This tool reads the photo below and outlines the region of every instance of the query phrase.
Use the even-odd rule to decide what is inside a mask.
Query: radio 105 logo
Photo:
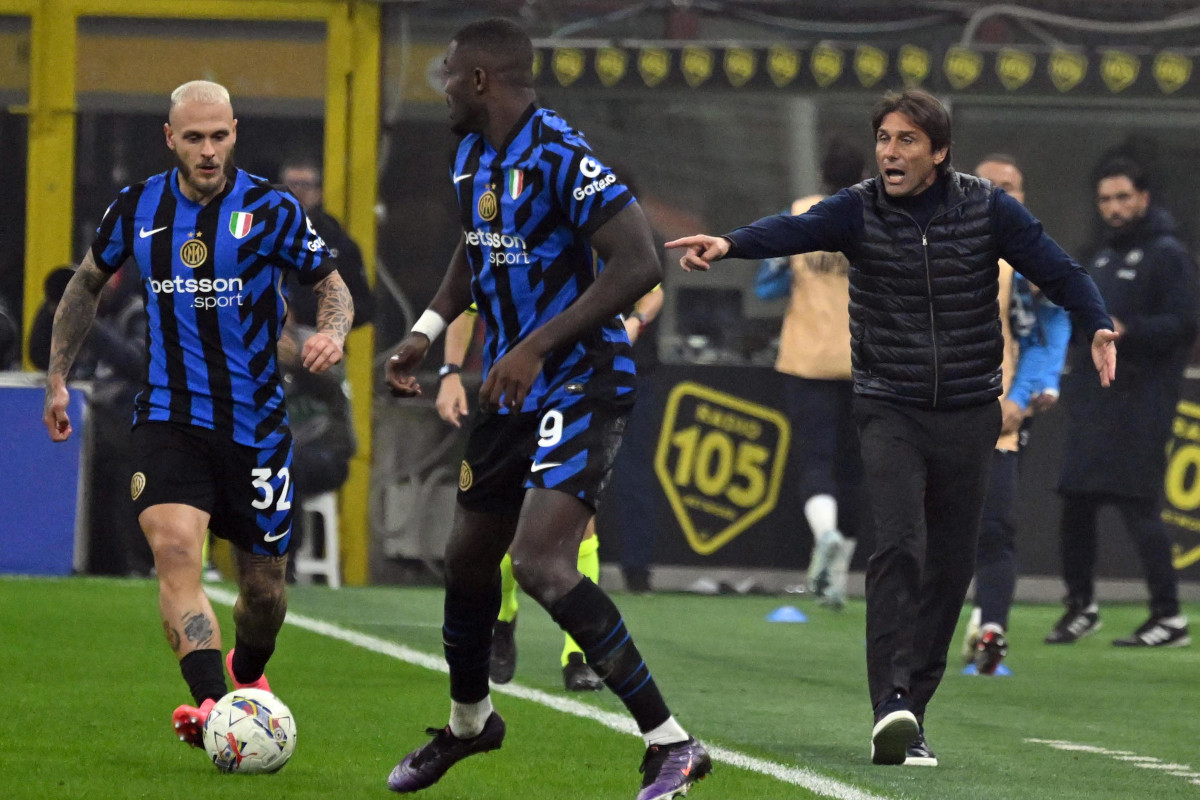
[[[705,556],[718,550],[775,508],[786,462],[791,431],[786,417],[774,409],[692,382],[682,382],[673,389],[668,398],[655,458],[655,472],[692,550]]]

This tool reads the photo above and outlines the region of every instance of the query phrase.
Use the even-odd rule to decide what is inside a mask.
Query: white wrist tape
[[[438,338],[447,326],[445,319],[438,313],[430,309],[426,309],[412,328],[412,332],[424,334],[432,343]]]

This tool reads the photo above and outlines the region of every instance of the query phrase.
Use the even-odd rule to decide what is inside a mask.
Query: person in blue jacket
[[[1001,398],[1003,429],[994,449],[980,535],[975,576],[975,604],[965,637],[963,656],[979,675],[994,675],[1008,651],[1007,633],[1017,578],[1016,537],[1016,505],[1019,474],[1019,451],[1027,443],[1034,412],[1046,410],[1054,405],[1059,394],[1059,381],[1072,328],[1066,311],[1050,302],[1029,281],[1002,263],[1000,304],[1008,340],[1004,371],[1005,391]],[[1024,202],[1024,177],[1014,158],[1003,153],[986,156],[973,171],[1020,202]]]
[[[1002,341],[997,300],[999,259],[1004,259],[1075,316],[1079,329],[1091,342],[1091,356],[1102,385],[1108,386],[1116,371],[1116,334],[1094,283],[1077,263],[1053,241],[1023,205],[989,183],[951,168],[951,118],[941,102],[921,89],[883,96],[872,117],[878,175],[820,201],[802,215],[766,217],[723,236],[694,235],[666,244],[687,249],[680,263],[687,270],[705,270],[722,257],[759,259],[818,250],[843,253],[850,261],[850,315],[855,412],[877,542],[866,572],[868,682],[873,709],[872,760],[878,764],[937,763],[924,738],[924,712],[944,673],[948,650],[971,578],[991,455],[1001,427],[1000,403]]]

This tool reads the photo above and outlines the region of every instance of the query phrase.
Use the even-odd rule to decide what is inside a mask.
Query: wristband
[[[452,374],[458,374],[462,372],[463,367],[459,364],[447,363],[440,367],[437,373],[440,380]]]
[[[436,312],[430,309],[426,309],[413,327],[412,332],[424,334],[431,342],[436,340],[446,328],[447,324],[444,318]]]

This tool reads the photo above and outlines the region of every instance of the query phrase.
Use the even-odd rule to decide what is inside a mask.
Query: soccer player
[[[236,125],[227,89],[209,81],[191,81],[174,90],[164,137],[177,162],[172,169],[125,188],[106,212],[93,243],[70,282],[55,315],[43,419],[53,441],[65,441],[71,434],[66,376],[94,320],[99,294],[110,277],[129,257],[137,264],[147,302],[149,359],[143,388],[135,400],[131,494],[155,559],[163,629],[196,705],[179,705],[172,717],[178,738],[198,748],[207,713],[226,690],[218,623],[201,585],[202,549],[207,529],[234,544],[239,597],[234,607],[235,645],[223,662],[236,687],[269,688],[264,672],[286,612],[284,573],[292,522],[292,440],[274,352],[286,309],[279,288],[284,271],[295,270],[318,296],[318,331],[303,344],[302,363],[316,374],[340,361],[353,314],[351,297],[342,279],[325,261],[326,251],[295,198],[233,165]]]
[[[499,563],[508,550],[517,581],[581,647],[591,665],[632,714],[647,745],[638,800],[677,797],[712,770],[708,752],[675,721],[612,600],[575,567],[580,540],[612,464],[634,396],[631,350],[618,314],[659,282],[661,271],[650,229],[641,208],[617,176],[594,156],[583,137],[553,112],[537,107],[532,86],[533,47],[526,33],[511,20],[493,19],[469,24],[455,34],[444,59],[444,85],[453,131],[461,137],[452,172],[464,232],[436,296],[387,364],[387,383],[397,396],[413,396],[421,391],[414,374],[436,336],[475,300],[486,327],[481,410],[473,424],[460,476],[458,505],[445,556],[444,650],[450,673],[451,718],[432,740],[405,756],[388,777],[389,788],[402,794],[429,787],[463,757],[500,748],[506,728],[489,697],[489,650],[500,603]],[[593,249],[606,266],[594,272]]]
[[[441,419],[457,428],[461,428],[461,419],[470,413],[461,376],[462,365],[468,351],[478,318],[478,312],[474,304],[446,328],[445,362],[439,370],[439,385],[436,406]],[[510,682],[514,676],[517,658],[515,635],[518,609],[517,584],[513,574],[511,556],[507,553],[501,563],[501,606],[493,634],[489,679],[494,683],[503,684]],[[597,691],[604,688],[603,682],[587,664],[582,649],[569,635],[564,635],[564,645],[561,656],[564,686],[567,691]],[[631,344],[635,343],[643,327],[655,318],[662,304],[661,287],[656,287],[635,304],[634,311],[625,317],[625,328]],[[588,523],[580,545],[577,565],[580,573],[595,583],[599,581],[599,546],[593,517]]]

